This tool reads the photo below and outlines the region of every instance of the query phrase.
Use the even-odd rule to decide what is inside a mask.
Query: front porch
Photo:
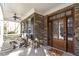
[[[36,48],[35,49],[33,45],[26,46],[28,47],[24,47],[13,49],[12,47],[8,42],[4,42],[2,48],[2,50],[0,52],[0,56],[55,56],[54,52],[52,55],[48,53],[48,50],[52,48],[54,47],[40,45],[40,47]],[[63,51],[64,53],[63,52],[62,56],[75,56],[73,54]]]
[[[2,3],[1,5],[3,13],[3,20],[0,20],[1,21],[3,26],[1,26],[2,31],[1,32],[1,36],[2,36],[1,40],[3,41],[0,48],[0,56],[12,56],[10,55],[19,56],[72,56],[79,55],[79,43],[78,45],[79,41],[79,12],[78,13],[79,9],[79,4],[51,4],[49,3],[45,4],[41,3],[37,4],[27,4],[28,3],[23,4],[19,3],[21,4],[10,4],[6,3],[4,4]],[[29,5],[29,7],[27,6]],[[18,7],[15,7],[16,6]]]

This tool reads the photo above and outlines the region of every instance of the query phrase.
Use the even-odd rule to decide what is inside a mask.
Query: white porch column
[[[3,16],[1,6],[0,7],[0,51],[3,43]]]
[[[17,34],[19,35],[21,30],[21,26],[19,22],[17,24],[18,28],[17,26]]]

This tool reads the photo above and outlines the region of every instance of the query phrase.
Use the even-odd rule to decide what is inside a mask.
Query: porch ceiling
[[[47,11],[51,9],[61,5],[65,3],[5,3],[3,4],[2,2],[1,6],[2,5],[3,14],[4,18],[4,20],[8,20],[12,18],[10,17],[13,17],[14,13],[18,14],[16,15],[20,17],[26,16],[24,15],[27,14],[29,11],[30,10],[33,8],[40,14],[44,15]]]

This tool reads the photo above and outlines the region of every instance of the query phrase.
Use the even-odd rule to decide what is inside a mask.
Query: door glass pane
[[[64,23],[62,18],[60,21],[59,19],[59,39],[64,39]]]
[[[61,16],[61,14],[57,14],[57,18],[60,18]]]
[[[66,16],[72,15],[71,14],[71,10],[66,12]]]
[[[65,12],[63,12],[62,14],[61,12],[61,17],[64,17],[65,16]]]
[[[58,24],[59,26],[58,21],[59,20],[54,20],[53,23],[53,28],[52,26],[53,30],[53,38],[58,38],[59,32],[58,28],[59,30]]]
[[[67,23],[67,27],[68,31],[67,29],[68,33],[67,31],[68,40],[72,40],[73,34],[73,22],[72,17],[68,17]]]

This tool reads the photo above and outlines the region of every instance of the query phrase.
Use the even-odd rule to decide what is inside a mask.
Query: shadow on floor
[[[31,47],[25,48],[22,53],[19,54],[19,56],[46,56],[45,52],[44,51],[43,47],[36,48],[36,50],[33,46]]]

